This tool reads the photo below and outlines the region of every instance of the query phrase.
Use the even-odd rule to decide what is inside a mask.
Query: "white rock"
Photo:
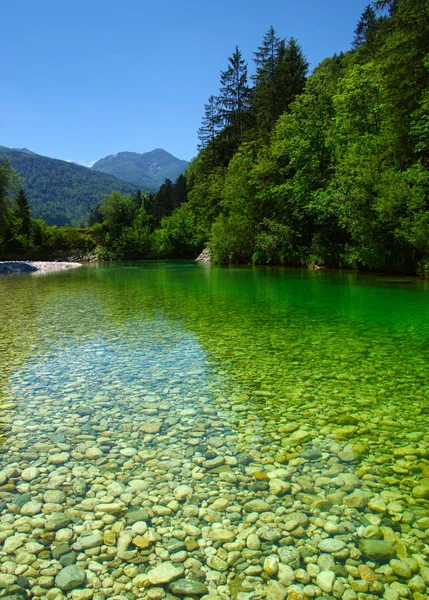
[[[193,489],[188,485],[180,485],[174,489],[174,493],[175,497],[178,501],[184,501],[189,496],[193,493]]]
[[[323,592],[329,593],[331,592],[335,581],[335,575],[332,571],[328,571],[324,570],[326,571],[322,571],[317,575],[316,580],[317,585],[321,588]]]
[[[21,478],[25,481],[31,481],[37,478],[40,474],[40,470],[36,467],[30,467],[28,468],[23,470],[21,474]]]

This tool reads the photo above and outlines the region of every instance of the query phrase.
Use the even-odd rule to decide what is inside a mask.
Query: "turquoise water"
[[[3,396],[0,503],[2,517],[0,540],[12,539],[2,557],[6,574],[5,589],[25,583],[32,597],[66,597],[131,598],[185,597],[185,578],[195,598],[208,593],[225,598],[343,598],[427,598],[429,474],[429,286],[423,282],[370,275],[277,268],[224,268],[183,262],[107,263],[44,276],[25,275],[1,277],[0,386]],[[75,588],[62,589],[61,571],[73,564],[87,573]],[[385,541],[389,551],[380,557],[364,547],[366,541]],[[175,571],[158,581],[152,570],[165,565]],[[82,549],[81,539],[99,535],[96,546]],[[130,512],[143,510],[134,530]],[[49,490],[64,492],[50,502]],[[63,554],[54,549],[64,543]]]

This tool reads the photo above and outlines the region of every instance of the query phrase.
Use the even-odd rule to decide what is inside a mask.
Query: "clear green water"
[[[141,575],[172,556],[167,543],[186,520],[202,529],[200,543],[175,559],[198,560],[207,576],[205,583],[226,597],[263,597],[271,581],[283,580],[262,570],[265,556],[277,555],[279,546],[296,546],[301,552],[301,567],[320,561],[319,540],[331,536],[346,541],[348,552],[333,557],[336,566],[380,565],[357,552],[361,525],[378,527],[375,537],[392,543],[399,559],[427,560],[428,498],[412,491],[429,485],[429,285],[386,277],[275,268],[220,268],[190,263],[149,262],[98,265],[45,276],[21,275],[0,278],[0,388],[3,396],[1,461],[9,480],[0,488],[4,532],[20,515],[9,508],[12,498],[26,493],[43,506],[33,525],[41,530],[51,508],[44,506],[43,495],[53,477],[63,478],[58,485],[69,495],[57,512],[69,512],[73,540],[90,531],[108,532],[114,524],[94,507],[82,507],[80,494],[73,495],[73,479],[86,480],[86,496],[105,503],[117,499],[108,486],[113,480],[127,486],[130,480],[143,479],[148,486],[123,501],[122,512],[113,519],[119,523],[129,508],[143,506],[149,510],[148,525],[162,536],[143,550],[130,545],[132,556],[118,558],[102,545],[90,559],[100,561],[99,588],[89,580],[83,587],[98,589],[99,599],[121,593],[144,598],[151,585],[138,592],[133,578],[122,571],[128,565],[136,565]],[[236,548],[210,540],[204,529],[219,523],[244,542]],[[337,590],[321,592],[314,577],[306,584],[315,587],[313,597],[342,597],[351,585],[344,572],[337,572]],[[243,505],[251,499],[268,500],[271,509],[251,518]],[[50,560],[56,534],[44,532],[30,539],[44,538],[43,560]],[[281,527],[295,514],[304,512],[310,520],[300,530]],[[247,549],[245,531],[253,527],[263,544],[259,550]],[[411,578],[379,573],[380,585],[406,584]],[[176,485],[190,484],[193,493],[174,507]],[[22,487],[21,470],[35,465],[41,476]],[[118,567],[124,580],[114,588],[102,583]],[[298,579],[281,584],[304,594],[305,582]],[[358,476],[351,488],[337,482],[344,473]],[[228,567],[218,571],[208,559],[214,552]],[[49,455],[67,452],[67,462],[52,465]],[[362,505],[346,498],[356,489],[365,495]],[[227,506],[210,512],[210,505],[218,498],[229,500]],[[265,539],[260,527],[271,527],[279,536]],[[31,568],[30,583],[38,591],[38,569]],[[88,458],[86,450],[101,447],[102,457]],[[329,520],[341,527],[333,534],[322,527]],[[220,456],[218,468],[203,464]],[[128,457],[120,451],[132,447],[138,452]],[[368,597],[384,597],[367,586]],[[188,578],[194,579],[190,563],[185,567]],[[370,500],[385,503],[381,509],[369,504]],[[76,558],[87,569],[84,553]],[[197,513],[184,510],[187,505],[198,507]],[[352,453],[352,460],[344,458],[344,450]],[[360,581],[360,575],[352,571],[352,580]],[[231,552],[239,552],[232,563]]]

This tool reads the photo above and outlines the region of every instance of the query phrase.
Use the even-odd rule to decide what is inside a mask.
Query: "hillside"
[[[16,150],[0,146],[0,156],[8,159],[11,165],[19,175],[23,178],[31,209],[33,218],[43,218],[47,223],[60,225],[65,224],[79,225],[87,222],[91,209],[101,202],[104,196],[114,191],[118,191],[124,194],[128,194],[137,191],[137,187],[127,182],[122,181],[111,175],[101,173],[76,164],[35,154],[26,149]]]
[[[118,178],[140,186],[146,189],[157,190],[167,178],[174,182],[177,178],[186,168],[188,164],[187,161],[179,159],[162,149],[155,149],[155,150],[141,154],[133,152],[121,152],[117,154],[108,156],[96,162],[90,169],[112,175]]]

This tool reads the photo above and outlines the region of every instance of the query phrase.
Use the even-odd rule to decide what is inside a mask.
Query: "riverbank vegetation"
[[[167,182],[154,199],[147,196],[141,205],[121,212],[124,227],[116,231],[112,219],[112,197],[103,208],[106,252],[119,256],[192,256],[207,244],[216,262],[329,266],[429,274],[429,2],[425,0],[383,0],[368,5],[358,22],[351,50],[324,60],[307,78],[308,63],[296,39],[281,39],[271,26],[254,55],[255,73],[249,78],[247,62],[236,47],[221,75],[219,94],[208,99],[199,135],[200,151],[176,185]]]
[[[254,54],[254,73],[249,77],[248,64],[236,46],[220,76],[219,93],[208,98],[199,134],[199,153],[176,183],[167,180],[156,195],[137,193],[127,197],[114,191],[91,215],[91,239],[100,246],[102,258],[194,257],[206,245],[216,262],[342,267],[429,275],[429,0],[378,0],[367,6],[357,24],[351,50],[323,60],[308,77],[308,63],[297,40],[281,38],[271,26]]]
[[[67,257],[76,253],[87,255],[95,249],[96,245],[92,238],[85,231],[74,227],[47,225],[43,219],[32,219],[29,204],[26,193],[22,186],[19,178],[8,162],[0,159],[0,259],[49,259]]]

